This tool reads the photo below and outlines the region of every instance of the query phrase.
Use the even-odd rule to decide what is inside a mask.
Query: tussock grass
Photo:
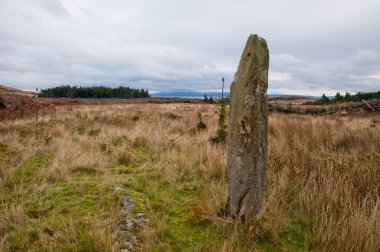
[[[123,222],[120,201],[114,187],[121,185],[138,195],[139,206],[147,212],[150,223],[145,229],[135,232],[139,240],[138,251],[258,251],[262,250],[307,251],[378,251],[380,247],[380,186],[378,182],[380,175],[380,135],[379,116],[365,117],[342,117],[271,114],[269,125],[270,154],[266,189],[262,212],[254,222],[242,225],[218,216],[226,201],[227,193],[225,146],[211,146],[208,140],[217,128],[217,105],[170,104],[160,105],[107,104],[95,106],[58,106],[55,114],[46,113],[39,118],[39,133],[36,137],[33,118],[0,122],[0,251],[118,251],[123,243],[116,234]],[[202,113],[202,119],[208,127],[197,131],[198,113]],[[43,135],[52,136],[47,145]]]

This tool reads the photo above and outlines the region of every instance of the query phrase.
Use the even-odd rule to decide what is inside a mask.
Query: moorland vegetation
[[[206,104],[104,104],[100,105],[60,106],[52,110],[40,111],[37,123],[34,117],[2,121],[0,125],[0,251],[117,251],[122,248],[126,233],[119,188],[125,188],[137,204],[138,209],[132,213],[144,212],[150,221],[144,228],[131,230],[138,239],[137,251],[306,251],[378,251],[380,247],[380,186],[378,182],[380,157],[380,118],[378,114],[363,116],[307,115],[271,113],[269,119],[269,164],[263,208],[257,220],[252,223],[240,224],[218,216],[227,199],[226,162],[225,145],[212,145],[208,139],[218,130],[218,105]]]

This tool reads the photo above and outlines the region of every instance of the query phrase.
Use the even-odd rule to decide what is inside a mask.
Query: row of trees
[[[64,98],[139,98],[150,97],[148,90],[142,89],[135,89],[133,88],[120,86],[116,88],[112,88],[104,86],[98,86],[86,87],[78,86],[62,85],[55,87],[46,89],[42,89],[39,95],[41,97]]]
[[[304,104],[309,105],[320,105],[333,103],[340,102],[347,102],[351,101],[354,102],[364,100],[368,100],[373,99],[380,98],[380,91],[376,92],[370,92],[364,93],[366,92],[360,92],[356,94],[351,94],[347,92],[346,93],[345,95],[340,94],[340,92],[336,93],[335,97],[330,98],[328,97],[324,94],[322,95],[321,99],[318,100],[313,102],[307,102]]]
[[[214,103],[214,100],[212,96],[211,95],[209,99],[206,93],[204,95],[204,102],[207,103]]]

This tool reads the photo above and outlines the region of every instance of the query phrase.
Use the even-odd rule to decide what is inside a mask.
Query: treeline
[[[204,99],[203,99],[205,103],[214,103],[214,100],[212,96],[211,95],[209,99],[206,93],[204,95]]]
[[[318,100],[313,102],[307,102],[303,104],[308,105],[319,105],[335,103],[342,102],[354,102],[373,99],[380,98],[380,91],[376,92],[370,92],[364,93],[366,92],[360,92],[354,95],[347,92],[346,93],[345,95],[341,95],[338,91],[335,96],[331,98],[327,97],[324,93],[321,98],[321,99]]]
[[[118,86],[120,87],[113,88],[102,86],[96,86],[86,87],[78,86],[63,85],[55,87],[46,89],[42,89],[39,95],[40,97],[63,98],[125,98],[129,99],[134,98],[139,98],[150,97],[148,90],[142,89],[136,89],[128,87]]]
[[[204,97],[203,99],[204,103],[210,103],[212,104],[216,102],[217,103],[221,103],[223,100],[225,104],[228,104],[229,102],[229,96],[222,99],[221,97],[214,99],[211,95],[209,98],[206,93],[202,96]]]

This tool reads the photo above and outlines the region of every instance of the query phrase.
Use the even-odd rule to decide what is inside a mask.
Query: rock
[[[266,41],[262,38],[256,35],[250,35],[247,42],[241,58],[237,72],[231,85],[230,106],[230,115],[229,128],[227,140],[227,165],[228,187],[228,200],[224,213],[233,218],[237,218],[243,221],[254,218],[260,210],[262,204],[267,166],[268,152],[268,106],[267,97],[269,56],[269,52]]]
[[[126,189],[122,187],[117,186],[116,188],[115,186],[115,191],[126,191]]]
[[[126,249],[127,251],[131,251],[133,249],[133,245],[131,243],[127,242],[125,242],[125,246],[130,249]]]
[[[127,246],[128,245],[129,245],[129,249],[130,248],[137,245],[137,241],[136,237],[132,234],[131,233],[127,233],[126,236],[125,241]]]
[[[129,219],[127,219],[126,224],[127,229],[129,229],[129,230],[134,228],[135,226],[135,224]]]
[[[125,235],[125,239],[122,246],[122,251],[133,251],[136,246],[138,242],[136,236],[132,233],[138,230],[143,229],[148,221],[146,218],[146,214],[142,212],[141,213],[140,204],[138,200],[136,202],[132,199],[133,195],[124,187],[115,187],[115,191],[119,192],[118,195],[121,202],[122,206],[121,212],[124,218],[124,224],[119,226],[119,230],[116,233],[116,237],[120,238],[121,236]],[[133,212],[137,212],[135,219],[133,214]]]

